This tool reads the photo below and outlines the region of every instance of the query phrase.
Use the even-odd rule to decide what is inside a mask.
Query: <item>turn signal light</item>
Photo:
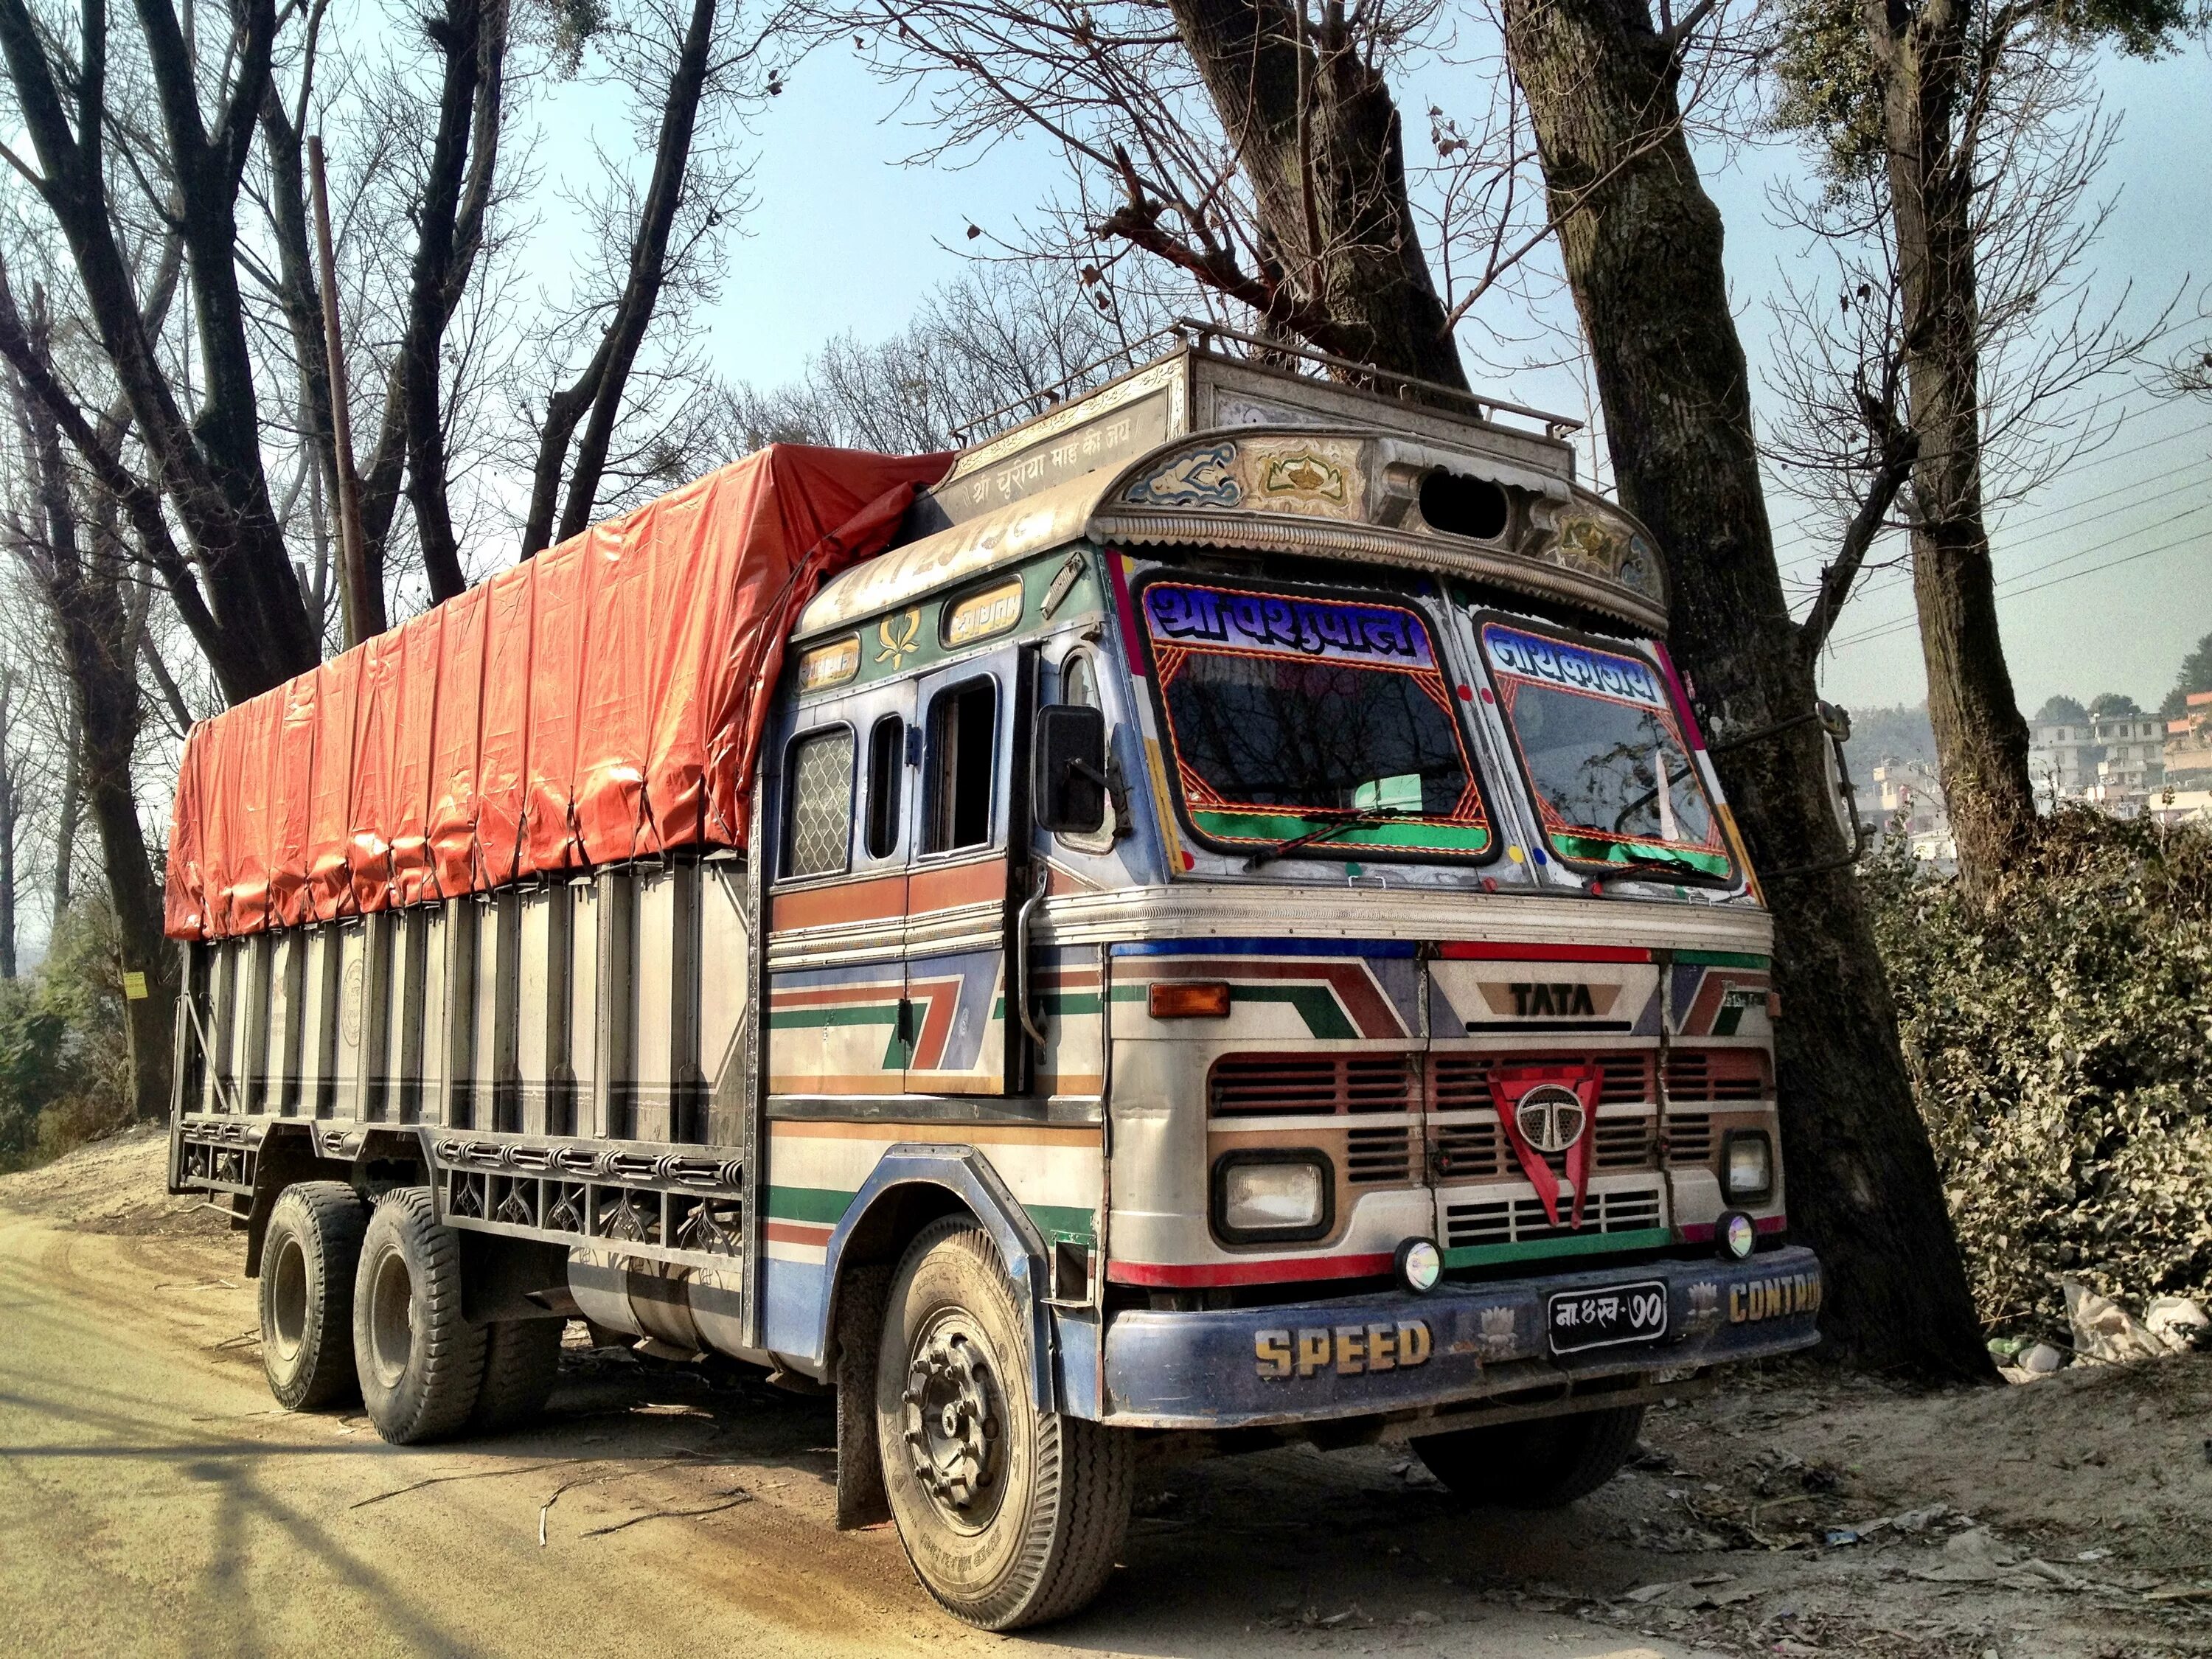
[[[1224,981],[1154,982],[1148,990],[1148,1010],[1152,1018],[1225,1018],[1231,1012],[1231,987]]]

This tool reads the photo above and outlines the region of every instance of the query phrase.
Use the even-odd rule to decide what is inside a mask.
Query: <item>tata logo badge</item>
[[[1561,1085],[1547,1084],[1532,1088],[1523,1094],[1515,1109],[1516,1124],[1523,1139],[1536,1149],[1547,1153],[1563,1153],[1580,1141],[1587,1122],[1587,1112],[1576,1091]]]

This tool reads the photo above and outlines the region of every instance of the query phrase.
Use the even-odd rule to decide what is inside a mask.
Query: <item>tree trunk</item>
[[[1786,611],[1759,477],[1743,354],[1729,307],[1719,212],[1703,190],[1680,128],[1675,46],[1655,31],[1644,0],[1505,0],[1508,55],[1531,110],[1571,284],[1593,358],[1620,495],[1671,556],[1670,644],[1717,738],[1754,733],[1813,710],[1815,685]],[[1845,852],[1826,800],[1818,728],[1806,723],[1715,753],[1735,811],[1767,875],[1775,925],[1780,1111],[1793,1231],[1822,1254],[1830,1286],[1822,1323],[1831,1346],[1863,1364],[1980,1376],[1989,1370],[1928,1140],[1900,1055],[1892,1000],[1859,890],[1848,868],[1807,871]]]
[[[1265,257],[1288,294],[1269,319],[1334,353],[1457,388],[1468,385],[1442,302],[1436,293],[1407,193],[1400,117],[1384,76],[1362,57],[1339,8],[1326,8],[1319,27],[1309,27],[1304,0],[1170,0],[1169,8],[1254,191]]]
[[[312,255],[303,136],[285,107],[281,92],[272,82],[264,95],[259,122],[267,169],[269,205],[279,257],[280,298],[299,368],[303,438],[311,453],[310,503],[338,497],[331,368],[325,341],[320,289]],[[359,599],[366,612],[355,622],[362,639],[384,632],[390,626],[386,598],[385,542],[381,535],[364,539]],[[319,580],[301,586],[314,628],[320,633],[329,590]],[[318,558],[324,556],[318,527]]]
[[[15,765],[13,700],[15,685],[11,672],[0,668],[0,981],[12,981],[18,976],[17,939],[17,841],[21,812],[21,800]]]
[[[82,734],[72,704],[67,711],[66,749],[60,797],[58,805],[52,891],[52,915],[57,923],[70,908],[74,894],[75,854],[82,808]]]
[[[2001,644],[1982,495],[1972,149],[1956,141],[1962,78],[1968,71],[1967,9],[1952,0],[1928,0],[1914,13],[1869,0],[1864,13],[1882,104],[1889,193],[1900,295],[1908,418],[1919,440],[1911,536],[1913,581],[1939,769],[1962,878],[1984,891],[2026,846],[2036,821],[2027,724],[2019,710]]]

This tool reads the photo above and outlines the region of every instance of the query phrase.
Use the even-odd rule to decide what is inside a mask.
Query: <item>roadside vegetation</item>
[[[1904,1052],[1934,1147],[1977,1306],[1990,1330],[2066,1331],[2061,1274],[2136,1305],[2161,1292],[2204,1298],[2212,1287],[2212,832],[2067,809],[2045,820],[2034,848],[1987,905],[1915,866],[1899,842],[1868,866],[1865,878],[1895,997]]]
[[[102,902],[82,899],[63,915],[41,965],[20,977],[0,979],[0,1174],[30,1167],[128,1126],[133,1116],[112,918]]]

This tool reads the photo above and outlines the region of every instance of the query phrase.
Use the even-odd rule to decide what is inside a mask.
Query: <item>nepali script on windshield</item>
[[[1687,751],[1679,720],[1652,665],[1644,659],[1494,621],[1483,623],[1480,634],[1510,731],[1530,787],[1550,851],[1571,865],[1666,865],[1692,877],[1730,878],[1734,868],[1715,811]]]
[[[1273,847],[1299,840],[1301,857],[1482,856],[1492,850],[1492,833],[1460,721],[1425,617],[1409,606],[1155,580],[1142,589],[1141,605],[1186,814],[1200,839],[1224,846]]]

